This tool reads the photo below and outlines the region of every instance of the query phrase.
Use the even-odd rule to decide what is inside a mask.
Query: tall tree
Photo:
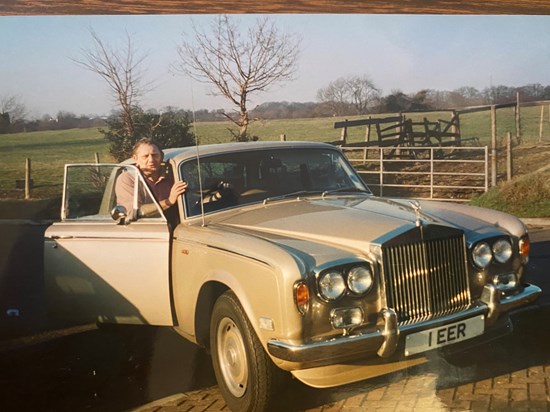
[[[139,105],[138,99],[147,91],[150,84],[144,82],[144,63],[148,55],[138,55],[131,37],[127,32],[124,45],[118,49],[114,49],[104,42],[94,31],[90,30],[93,43],[92,47],[81,49],[81,59],[72,59],[78,65],[100,76],[107,84],[112,96],[119,106],[121,119],[126,137],[130,140],[134,140],[135,128],[135,122],[133,117],[135,110]]]
[[[152,137],[165,148],[190,145],[194,142],[194,137],[191,131],[188,117],[186,113],[169,107],[162,114],[152,113],[147,113],[139,106],[139,98],[150,89],[151,84],[144,81],[144,64],[147,58],[147,54],[138,54],[130,35],[126,33],[124,46],[115,50],[108,45],[91,29],[93,47],[82,50],[81,60],[74,60],[78,65],[99,75],[108,85],[113,98],[118,104],[121,109],[107,120],[108,130],[101,130],[107,140],[111,142],[109,151],[118,162],[131,156],[133,146],[138,139],[145,136]]]
[[[301,40],[294,35],[280,32],[270,18],[258,18],[254,26],[242,34],[235,19],[222,15],[212,22],[209,33],[193,25],[194,34],[190,40],[184,39],[177,50],[180,58],[176,68],[196,81],[213,84],[212,94],[225,97],[236,109],[237,116],[226,115],[239,128],[238,133],[234,133],[236,140],[245,141],[249,139],[247,131],[250,121],[248,106],[250,96],[255,93],[267,90],[276,83],[293,80],[296,71]]]

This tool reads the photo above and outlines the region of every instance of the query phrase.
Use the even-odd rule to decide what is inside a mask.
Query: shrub
[[[111,142],[109,151],[117,161],[122,161],[132,156],[132,150],[135,142],[144,137],[149,137],[153,139],[157,142],[164,148],[188,146],[195,144],[195,140],[190,125],[190,121],[186,112],[182,110],[174,110],[170,109],[160,114],[156,113],[145,112],[140,108],[135,108],[133,112],[134,133],[129,135],[123,124],[121,117],[117,114],[113,115],[107,120],[108,130],[100,129],[106,139]]]

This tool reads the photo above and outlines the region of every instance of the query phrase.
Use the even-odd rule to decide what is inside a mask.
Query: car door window
[[[112,221],[111,211],[116,205],[120,205],[121,199],[117,198],[116,192],[117,180],[124,179],[128,185],[130,191],[129,196],[125,199],[127,203],[122,205],[126,208],[129,217],[133,220],[144,219],[165,220],[161,210],[136,167],[130,165],[126,166],[98,164],[90,164],[86,165],[67,165],[65,173],[65,185],[62,217],[66,220]]]
[[[188,185],[185,195],[186,212],[188,216],[193,216],[201,213],[201,207],[207,212],[219,210],[237,205],[239,196],[246,186],[246,170],[243,164],[230,158],[220,158],[214,157],[201,162],[200,174],[198,173],[196,162],[188,162],[182,166],[182,174]],[[199,183],[199,174],[201,180]]]

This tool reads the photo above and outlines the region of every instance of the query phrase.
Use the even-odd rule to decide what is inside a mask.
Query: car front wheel
[[[234,411],[263,411],[268,409],[275,393],[278,389],[282,373],[273,363],[264,350],[246,316],[236,296],[231,292],[226,292],[217,299],[211,319],[210,341],[213,365],[217,381],[221,392],[229,408]]]

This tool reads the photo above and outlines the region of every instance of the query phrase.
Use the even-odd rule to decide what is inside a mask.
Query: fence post
[[[95,152],[94,158],[97,165],[99,165],[100,161],[99,154],[98,152]],[[99,177],[100,174],[100,167],[98,166],[96,166],[96,172]]]
[[[31,195],[31,160],[30,158],[26,158],[25,167],[25,199],[30,199]]]
[[[512,180],[513,175],[512,166],[513,166],[512,161],[512,135],[509,131],[506,135],[506,178],[508,181]]]
[[[484,146],[485,166],[485,192],[488,192],[489,188],[489,171],[488,169],[489,165],[488,156],[489,158],[488,145]]]
[[[491,146],[492,144],[491,151],[491,183],[492,187],[495,187],[497,183],[497,131],[496,110],[496,106],[492,104],[491,109],[491,123],[492,135]]]
[[[344,126],[342,129],[340,138],[341,144],[342,146],[346,144],[347,138],[347,126]],[[347,122],[347,119],[345,119],[345,122]]]
[[[515,119],[516,127],[516,141],[518,145],[521,144],[522,140],[521,131],[521,120],[520,99],[520,94],[518,91],[516,94]]]
[[[384,162],[383,157],[384,159],[384,152],[383,154],[384,149],[381,147],[379,148],[380,154],[380,158],[379,156],[380,162],[380,177],[379,196],[382,197],[383,195],[383,190],[384,170]]]
[[[451,131],[454,135],[454,140],[459,142],[459,145],[461,145],[460,141],[461,139],[460,120],[459,113],[455,110],[453,110],[451,114]]]
[[[543,134],[544,113],[544,105],[541,105],[541,111],[539,129],[539,143],[541,143],[542,142]]]
[[[434,195],[434,149],[432,146],[430,149],[430,199],[433,199]]]
[[[366,145],[363,152],[363,160],[365,163],[368,157],[368,153],[369,149],[368,150],[368,145],[370,141],[371,129],[371,123],[367,124],[365,134],[365,141]],[[371,120],[372,117],[370,116],[369,115],[368,120]]]

